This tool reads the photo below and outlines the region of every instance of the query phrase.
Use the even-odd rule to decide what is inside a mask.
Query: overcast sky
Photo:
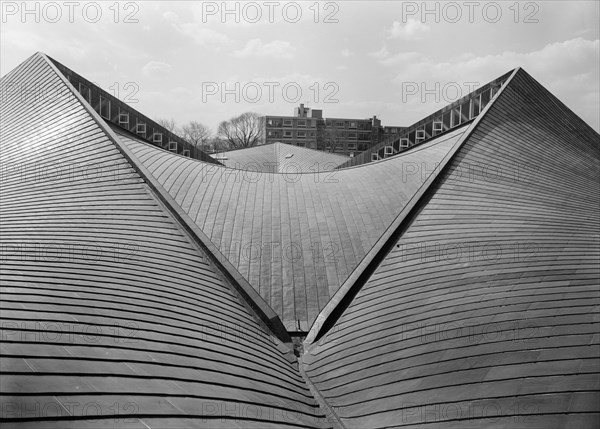
[[[2,2],[1,47],[1,72],[2,76],[37,51],[42,51],[111,92],[152,118],[173,118],[180,124],[196,119],[215,130],[219,122],[246,111],[289,116],[299,101],[324,111],[326,117],[366,118],[377,114],[385,125],[408,125],[513,68],[520,65],[598,131],[600,127],[599,96],[599,1],[484,2],[430,2],[424,16],[421,2],[377,1],[299,2],[228,2],[229,14],[223,14],[222,2],[120,2],[74,2],[71,7],[62,2],[29,3],[26,15],[20,2]]]

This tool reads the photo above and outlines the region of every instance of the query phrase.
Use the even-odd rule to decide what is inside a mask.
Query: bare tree
[[[171,118],[171,119],[160,118],[155,121],[160,125],[169,131],[175,134],[177,134],[177,126],[175,120]]]
[[[197,147],[204,150],[205,147],[210,145],[211,132],[209,128],[199,122],[195,121],[191,121],[190,123],[182,127],[182,137],[187,141]]]
[[[219,152],[226,151],[230,149],[230,145],[228,141],[223,139],[218,136],[213,136],[215,137],[210,138],[209,143],[210,148],[215,152]]]
[[[217,136],[226,141],[229,145],[229,149],[235,149],[256,146],[261,142],[263,134],[263,125],[264,119],[259,114],[251,112],[247,112],[233,118],[228,121],[221,122],[218,129]]]

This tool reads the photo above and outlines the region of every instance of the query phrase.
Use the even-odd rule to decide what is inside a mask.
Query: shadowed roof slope
[[[289,331],[307,331],[317,315],[429,176],[436,173],[436,166],[463,134],[465,128],[460,128],[415,149],[386,160],[359,167],[320,173],[286,174],[257,173],[211,165],[176,155],[170,155],[124,135],[120,137],[189,216],[279,315]]]
[[[599,194],[599,135],[521,69],[503,89],[412,214],[400,228],[387,256],[329,332],[312,344],[302,358],[307,376],[348,428],[418,427],[423,428],[533,428],[600,427],[600,359],[598,313],[600,303]]]
[[[349,160],[350,157],[332,153],[320,151],[283,143],[277,142],[275,143],[213,154],[211,156],[222,164],[230,168],[250,170],[273,173],[286,173],[293,174],[301,172],[308,173],[333,170],[339,165]]]
[[[330,427],[302,379],[292,352],[265,329],[203,252],[179,224],[135,166],[128,162],[116,136],[76,94],[45,56],[37,53],[2,79],[1,141],[2,185],[0,212],[2,220],[2,315],[0,396],[3,428],[82,428],[91,427],[148,428],[200,427],[295,428]],[[17,91],[5,91],[8,85],[16,85]],[[56,89],[47,95],[45,88]]]

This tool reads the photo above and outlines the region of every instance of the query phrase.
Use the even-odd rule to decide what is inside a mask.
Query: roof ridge
[[[210,240],[179,206],[165,189],[115,133],[109,125],[103,121],[96,111],[89,105],[50,59],[44,53],[37,53],[52,69],[87,111],[107,137],[147,184],[159,201],[164,205],[176,224],[180,226],[183,233],[189,236],[198,249],[214,267],[216,272],[221,274],[225,283],[229,286],[265,330],[273,335],[283,343],[290,344],[291,340],[282,322],[276,312],[271,308]]]
[[[390,250],[390,246],[396,241],[413,213],[442,172],[475,130],[507,86],[521,69],[517,67],[512,72],[504,84],[483,110],[468,127],[463,134],[444,157],[440,163],[439,167],[430,174],[418,190],[364,257],[336,292],[316,318],[307,335],[304,344],[304,350],[309,350],[319,339],[323,337],[341,316],[357,294],[367,282],[375,270]]]

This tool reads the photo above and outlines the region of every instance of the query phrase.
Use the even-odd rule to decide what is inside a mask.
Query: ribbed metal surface
[[[274,173],[286,173],[291,174],[300,173],[312,173],[333,170],[339,165],[349,160],[347,156],[315,150],[283,143],[276,142],[271,144],[257,146],[249,148],[217,153],[211,156],[227,167],[231,168]]]
[[[164,153],[126,136],[121,138],[141,161],[219,249],[280,316],[289,331],[307,331],[317,315],[430,174],[436,174],[437,164],[464,132],[462,128],[397,157],[360,167],[328,172],[299,174],[291,173],[278,174],[230,169]]]
[[[76,99],[43,55],[36,54],[1,80],[4,98],[1,113],[1,156],[2,308],[1,337],[2,371],[0,389],[3,427],[85,428],[90,427],[147,428],[204,427],[328,427],[316,403],[299,374],[291,351],[265,332],[218,273],[130,165],[87,109]],[[46,88],[57,88],[44,96]]]
[[[423,428],[579,428],[600,426],[598,410],[600,383],[598,317],[600,300],[599,135],[521,69],[500,95],[435,184],[394,247],[333,328],[302,357],[309,378],[348,428],[418,427]]]

